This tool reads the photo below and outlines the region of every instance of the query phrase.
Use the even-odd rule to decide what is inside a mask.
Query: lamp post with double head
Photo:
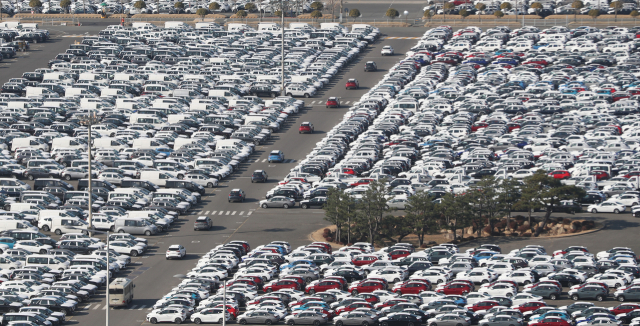
[[[88,144],[87,148],[88,156],[88,190],[89,194],[88,199],[88,211],[89,209],[88,217],[88,221],[89,229],[93,229],[92,218],[92,166],[91,139],[92,125],[96,124],[100,121],[93,111],[84,116],[80,120],[80,124],[88,127]]]

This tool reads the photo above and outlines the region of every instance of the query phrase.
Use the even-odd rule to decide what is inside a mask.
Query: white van
[[[137,139],[134,139],[132,148],[143,149],[154,149],[164,145],[162,144],[158,141],[153,139],[145,138],[141,138]]]
[[[53,138],[51,146],[52,150],[57,149],[85,149],[87,148],[87,144],[82,139],[74,137],[62,137],[58,138]]]
[[[32,225],[28,221],[20,220],[0,220],[0,231],[14,230],[18,229],[25,230],[38,231],[38,228]]]
[[[33,137],[28,137],[26,138],[14,138],[12,141],[12,151],[16,152],[15,151],[20,148],[31,148],[40,149],[44,151],[49,151],[49,145],[43,141],[37,138]]]
[[[76,233],[81,232],[85,233],[87,231],[81,231],[90,229],[87,222],[76,217],[47,217],[40,221],[39,225],[44,232],[52,231],[56,234],[59,235],[66,233]]]
[[[70,267],[70,261],[64,261],[57,256],[53,255],[45,254],[35,254],[26,256],[25,265],[26,267],[33,266],[43,267],[47,267],[53,270],[64,270]]]
[[[93,140],[93,147],[96,148],[115,149],[119,151],[123,149],[130,148],[127,144],[123,143],[120,139],[114,138],[110,138],[107,137],[103,138],[98,138]]]
[[[177,177],[171,173],[167,171],[141,171],[140,179],[143,180],[149,181],[159,186],[164,186],[166,185],[166,181],[173,178]]]

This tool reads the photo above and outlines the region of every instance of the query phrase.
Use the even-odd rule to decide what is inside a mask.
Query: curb
[[[326,227],[332,230],[332,232],[335,228],[335,225],[331,225],[319,229],[309,234],[307,238],[313,242],[322,242],[329,243],[332,248],[339,249],[345,246],[332,242],[327,242],[321,235]],[[550,239],[565,238],[572,237],[581,236],[593,233],[598,232],[606,228],[606,223],[602,223],[594,229],[579,233],[562,235],[551,236],[531,237],[527,238],[544,239]],[[479,239],[477,238],[469,242],[477,241],[481,239],[501,238],[506,239],[525,239],[522,237],[504,236],[500,237],[494,236],[482,238]]]

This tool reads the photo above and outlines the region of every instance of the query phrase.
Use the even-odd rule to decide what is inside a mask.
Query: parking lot
[[[404,137],[427,142],[434,139],[443,139],[452,145],[473,133],[481,138],[495,137],[493,145],[508,141],[505,151],[497,150],[491,155],[527,153],[552,155],[558,148],[569,144],[557,139],[562,131],[577,137],[593,149],[581,145],[578,151],[568,149],[565,152],[575,156],[602,155],[598,160],[614,160],[614,164],[596,163],[598,169],[580,168],[592,163],[559,157],[557,159],[535,157],[539,163],[534,168],[543,168],[549,172],[561,171],[572,177],[564,182],[576,184],[595,193],[598,186],[603,189],[603,198],[621,194],[635,196],[633,185],[620,178],[617,185],[606,179],[625,176],[631,180],[634,176],[635,139],[619,137],[624,125],[624,135],[632,135],[635,114],[638,110],[633,84],[635,76],[632,66],[636,59],[626,51],[606,58],[593,55],[588,50],[567,58],[578,61],[574,65],[587,68],[585,74],[595,71],[591,76],[581,76],[581,78],[600,78],[595,81],[569,83],[572,74],[569,60],[556,68],[562,72],[554,75],[552,62],[559,59],[543,53],[522,59],[506,56],[497,59],[478,55],[473,59],[465,58],[473,45],[477,51],[500,51],[504,46],[534,54],[533,45],[523,38],[511,44],[500,44],[501,41],[485,39],[483,46],[475,37],[460,37],[463,35],[477,35],[475,30],[458,32],[457,38],[448,42],[444,50],[438,45],[441,39],[449,39],[454,32],[444,29],[433,30],[419,38],[414,31],[404,34],[382,36],[377,40],[364,38],[376,33],[366,26],[349,39],[335,38],[333,47],[310,43],[303,51],[304,43],[290,36],[291,43],[287,46],[287,74],[291,83],[286,86],[290,92],[300,90],[295,99],[281,99],[282,105],[275,102],[264,103],[259,101],[272,101],[270,97],[250,99],[251,87],[270,87],[270,92],[278,92],[278,70],[274,62],[279,62],[277,36],[268,36],[268,33],[243,34],[245,44],[231,37],[217,54],[228,50],[232,55],[219,55],[229,61],[216,61],[207,50],[198,53],[172,52],[156,47],[155,51],[166,51],[153,58],[123,48],[119,55],[126,60],[115,61],[105,50],[73,51],[78,57],[59,56],[57,61],[51,63],[52,70],[41,70],[40,73],[49,77],[59,76],[60,80],[73,79],[73,86],[64,81],[26,86],[26,80],[14,80],[5,84],[16,96],[2,95],[7,114],[10,108],[24,109],[27,117],[5,114],[4,135],[14,140],[6,143],[5,174],[17,177],[34,187],[34,182],[27,180],[45,178],[52,174],[62,178],[66,172],[57,173],[57,169],[64,170],[47,160],[52,147],[66,136],[86,142],[86,129],[79,124],[96,116],[104,121],[94,124],[94,160],[109,164],[122,161],[123,171],[109,170],[109,167],[95,165],[100,173],[99,180],[108,180],[118,184],[126,182],[123,174],[140,175],[142,181],[162,182],[161,173],[187,180],[196,174],[218,179],[218,185],[211,188],[199,189],[201,196],[181,195],[178,201],[162,199],[157,194],[169,192],[161,188],[156,194],[141,195],[131,202],[123,203],[109,197],[110,192],[100,193],[101,190],[93,188],[99,196],[105,196],[104,206],[95,209],[94,218],[105,217],[104,212],[110,212],[116,218],[131,218],[119,215],[113,206],[125,207],[128,215],[146,206],[145,211],[155,211],[167,216],[155,222],[158,227],[164,227],[161,221],[172,220],[179,215],[167,230],[156,235],[142,235],[148,242],[147,250],[132,256],[130,265],[115,276],[132,278],[136,285],[134,299],[127,307],[113,309],[113,318],[126,325],[146,324],[145,317],[162,297],[181,281],[173,276],[178,274],[188,274],[198,261],[217,245],[228,244],[230,241],[246,240],[252,249],[273,241],[287,241],[292,249],[310,244],[309,234],[326,226],[323,210],[302,210],[298,201],[292,209],[265,209],[259,203],[280,181],[291,181],[286,179],[293,168],[302,174],[313,170],[299,170],[307,168],[313,155],[307,156],[318,142],[327,146],[327,140],[339,138],[335,126],[349,121],[349,111],[371,116],[371,119],[358,133],[363,133],[370,125],[380,126],[380,120],[403,126],[415,112],[405,108],[391,110],[389,106],[397,103],[415,104],[425,119],[421,122],[429,134],[419,136],[405,132]],[[598,205],[599,213],[579,213],[581,218],[594,219],[607,226],[604,230],[580,237],[554,238],[553,239],[520,238],[490,239],[486,243],[497,243],[504,254],[527,245],[543,245],[548,255],[571,246],[585,245],[593,255],[613,247],[629,247],[631,250],[638,250],[632,238],[639,223],[627,212],[621,214],[607,214]],[[99,289],[92,298],[79,304],[78,309],[66,321],[79,324],[102,322],[105,308],[104,289]],[[93,64],[102,61],[120,65],[123,71],[111,70],[114,75],[131,68],[132,84],[101,81],[100,74],[109,67],[94,68],[94,71],[88,75],[78,67],[72,67],[66,59],[77,65],[84,59]],[[563,113],[585,109],[576,105],[590,100],[605,124],[585,120],[584,128],[562,128]],[[457,166],[473,179],[478,172],[500,175],[505,167],[504,160],[483,159]],[[29,199],[17,204],[15,199],[5,198],[6,205],[38,204],[41,208],[25,208],[28,217],[45,229],[38,210],[42,208],[48,214],[60,207],[48,199]],[[150,83],[152,76],[139,85],[134,73],[145,73],[140,67],[156,67],[156,74],[182,75],[181,88],[173,89],[172,83]],[[549,124],[533,130],[528,139],[523,132],[528,123],[519,124],[520,137],[503,137],[514,131],[507,132],[499,125],[525,119]],[[222,108],[231,107],[239,113],[233,116],[229,125],[222,120],[209,120],[221,123],[220,135],[197,129],[205,126],[210,113],[229,117]],[[62,114],[57,110],[25,111],[32,108],[15,104],[25,96],[42,102],[28,101],[42,108],[61,108],[63,105],[51,106],[50,104],[61,102],[57,100],[61,96],[70,100],[68,110]],[[68,198],[65,208],[86,220],[89,203],[74,197]],[[238,82],[243,79],[227,79],[231,85],[221,81],[225,69],[236,72],[234,76],[261,75],[259,71],[272,73],[260,83],[257,80]],[[190,124],[184,115],[178,121],[186,125],[170,124],[158,119],[167,115],[178,115],[177,111],[162,111],[157,109],[180,108],[184,112],[195,114]],[[167,260],[162,256],[171,245],[180,244],[186,249],[186,255],[180,260]],[[392,80],[399,76],[400,63],[410,50],[414,60],[403,62],[417,69],[413,72],[405,69],[401,73],[411,75],[404,83]],[[332,164],[339,163],[332,171],[321,171],[331,177],[343,172],[336,169],[356,161],[350,156],[337,155]],[[55,157],[67,163],[86,161],[86,151],[80,144],[80,150],[67,152],[69,156],[78,155],[74,158],[63,159],[60,153]],[[207,231],[193,231],[193,225],[198,217],[210,217],[213,226]],[[477,83],[476,98],[458,98],[446,94],[464,93],[472,85],[481,79],[487,83]],[[529,87],[526,89],[516,83],[505,85],[514,71],[519,71]],[[635,51],[635,42],[626,38],[608,37],[616,40],[605,44],[616,52],[615,44],[632,44],[631,53]],[[188,98],[197,94],[207,94],[212,102],[201,102],[206,107],[202,111],[192,104],[200,100]],[[422,163],[443,161],[437,152],[422,152]],[[247,195],[241,202],[229,202],[228,196],[234,189],[240,189]],[[267,171],[268,181],[264,183],[252,183],[252,176],[256,170]],[[559,301],[545,300],[555,306],[570,304],[566,293],[570,289],[565,285]],[[177,141],[201,138],[203,140],[187,144],[191,151],[177,151]],[[210,64],[203,64],[202,60],[176,65],[173,58],[201,57]],[[365,175],[342,175],[337,182],[349,185]],[[432,176],[449,179],[454,167],[442,167]],[[508,165],[519,166],[516,171],[532,170],[531,162],[510,161]],[[611,144],[625,145],[614,156],[599,147]],[[305,121],[313,124],[314,133],[301,135],[298,128]],[[260,111],[271,117],[259,124],[248,124],[250,116],[260,116]],[[64,52],[71,42],[52,42],[54,49],[61,49],[48,58]],[[190,109],[180,101],[172,102],[179,92],[186,90]],[[479,77],[478,73],[493,60],[492,67],[495,71],[490,76]],[[231,139],[244,139],[244,143],[233,142],[231,147],[224,147],[229,141],[227,128],[237,133]],[[412,86],[417,94],[402,98],[398,91]],[[71,125],[73,130],[65,134],[54,130],[52,126]],[[375,61],[378,71],[364,72],[365,62]],[[99,98],[113,101],[105,101],[91,110],[92,102],[80,99]],[[592,91],[594,97],[576,101],[578,93]],[[486,242],[471,243],[458,249],[462,253]],[[535,140],[533,135],[547,133],[554,136],[544,141]],[[232,88],[244,96],[243,100],[224,93]],[[113,137],[119,144],[104,147],[102,140]],[[461,162],[459,155],[447,149],[437,149]],[[484,148],[472,148],[466,154],[484,155]],[[364,107],[363,101],[380,102],[380,108]],[[44,171],[28,164],[41,161],[48,165]],[[358,80],[358,88],[346,90],[347,81]],[[597,305],[609,307],[616,305],[612,297]],[[328,108],[327,99],[331,97],[339,103],[337,108]],[[215,79],[195,79],[198,70]],[[260,35],[272,40],[271,46],[256,40]],[[20,138],[34,141],[30,146],[17,145]],[[290,77],[311,76],[306,82],[296,82]],[[271,153],[280,150],[285,158],[280,162]],[[398,172],[380,170],[379,174],[397,177]],[[142,115],[130,109],[142,110],[149,115],[155,108],[157,116]],[[349,154],[358,153],[357,142],[350,145]],[[481,103],[482,107],[465,110],[469,103]],[[629,73],[619,73],[604,67],[611,65]],[[143,166],[130,169],[126,162],[137,162]],[[407,121],[400,122],[391,116],[406,115]],[[593,59],[589,64],[576,57],[582,55]],[[446,187],[428,190],[432,192],[452,191]],[[152,42],[169,42],[164,40],[153,40],[157,35],[146,35]],[[389,138],[377,137],[375,143],[389,142]],[[51,193],[65,194],[66,190],[47,189]],[[499,104],[512,99],[514,108]],[[629,31],[616,31],[609,35],[631,34]],[[223,62],[225,67],[221,70],[211,64]],[[156,129],[142,126],[145,123],[158,124]],[[121,152],[114,153],[112,146],[123,146]],[[235,61],[234,55],[241,55],[246,62]],[[120,117],[150,120],[122,121]],[[174,51],[183,51],[170,44],[163,44]],[[547,105],[553,108],[552,116],[542,106]],[[329,186],[337,181],[325,180],[322,186]],[[105,89],[124,90],[111,95]],[[297,188],[296,181],[289,182],[289,189]],[[137,44],[132,49],[146,49],[144,44]],[[137,103],[139,106],[128,109],[126,103]],[[218,145],[215,153],[209,147],[212,142]],[[3,189],[14,197],[16,189]],[[54,75],[61,72],[77,73],[76,77],[64,74]],[[447,118],[440,116],[442,110],[451,113]],[[608,120],[610,113],[623,118]],[[55,86],[65,86],[57,96]],[[53,92],[40,90],[50,84]],[[193,43],[203,41],[190,34]],[[379,162],[393,161],[393,157],[386,157]],[[188,156],[172,155],[168,153],[188,153]],[[171,163],[164,159],[168,155],[175,159]],[[21,72],[35,71],[34,65]],[[385,260],[385,253],[379,252],[379,259]],[[58,241],[59,235],[46,232]],[[458,186],[469,187],[471,180]],[[111,35],[122,35],[113,28]],[[492,94],[506,94],[502,99]],[[166,37],[178,43],[179,38]],[[334,51],[344,45],[345,51]],[[466,119],[453,122],[453,117]],[[109,85],[121,85],[123,88],[109,87]],[[77,189],[77,181],[69,181]],[[96,278],[104,274],[86,275]],[[496,34],[506,34],[505,31],[494,31]],[[597,47],[598,51],[604,51],[605,46]],[[189,75],[195,82],[186,82]],[[463,135],[457,135],[452,131],[459,130]],[[124,193],[120,187],[113,192]],[[359,248],[369,254],[366,246]],[[382,47],[392,46],[393,52]],[[18,162],[8,161],[11,158],[18,158]],[[567,31],[560,31],[548,34],[561,34]],[[396,37],[411,37],[416,39],[401,39]],[[416,44],[423,44],[423,48],[415,48]],[[255,49],[262,46],[260,55]],[[499,48],[491,48],[494,41]],[[211,163],[197,163],[210,159]],[[633,206],[632,201],[622,205]],[[252,59],[265,60],[264,64]],[[5,69],[15,70],[17,65]],[[436,57],[435,51],[444,54]],[[244,121],[245,126],[241,127],[239,121]],[[111,160],[109,157],[124,155]],[[457,256],[464,260],[471,257]],[[353,51],[358,45],[361,51]],[[177,135],[193,135],[191,138]],[[195,190],[193,183],[187,186]],[[105,42],[94,39],[93,43]],[[388,136],[397,134],[392,130]],[[514,67],[529,67],[529,70]],[[437,68],[441,75],[434,74]],[[419,81],[425,84],[418,88]],[[104,241],[104,236],[95,235]],[[434,34],[444,34],[444,38]]]

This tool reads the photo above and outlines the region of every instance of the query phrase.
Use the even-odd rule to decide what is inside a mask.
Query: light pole
[[[285,53],[284,53],[285,31],[285,21],[284,17],[285,13],[284,2],[283,0],[280,0],[281,6],[281,36],[282,40],[281,45],[281,96],[286,96],[285,87],[284,61]]]
[[[223,290],[223,305],[224,317],[222,318],[223,322],[222,321],[222,326],[226,326],[227,311],[226,302],[226,283],[223,279],[222,281],[217,281],[205,278],[197,278],[199,277],[192,278],[188,277],[184,274],[177,274],[173,276],[173,277],[181,279],[192,279],[210,282],[214,282],[218,284],[222,284]]]
[[[91,135],[92,125],[97,123],[99,121],[94,112],[90,112],[87,116],[80,120],[80,124],[84,125],[88,127],[88,149],[87,147],[88,155],[88,190],[89,194],[88,199],[88,206],[89,212],[88,219],[89,229],[93,229],[92,220],[92,167],[91,162],[92,164],[91,149]]]
[[[407,22],[407,17],[409,13],[409,11],[405,10],[403,13],[403,14],[405,17],[405,25]]]
[[[106,309],[106,326],[109,326],[109,308],[110,304],[109,299],[109,294],[110,276],[109,278],[110,270],[110,248],[109,244],[110,242],[109,235],[109,231],[103,231],[91,230],[93,233],[106,234],[106,261],[107,259],[106,266],[107,267],[106,274],[106,287],[105,291]],[[83,230],[85,229],[77,228]]]

